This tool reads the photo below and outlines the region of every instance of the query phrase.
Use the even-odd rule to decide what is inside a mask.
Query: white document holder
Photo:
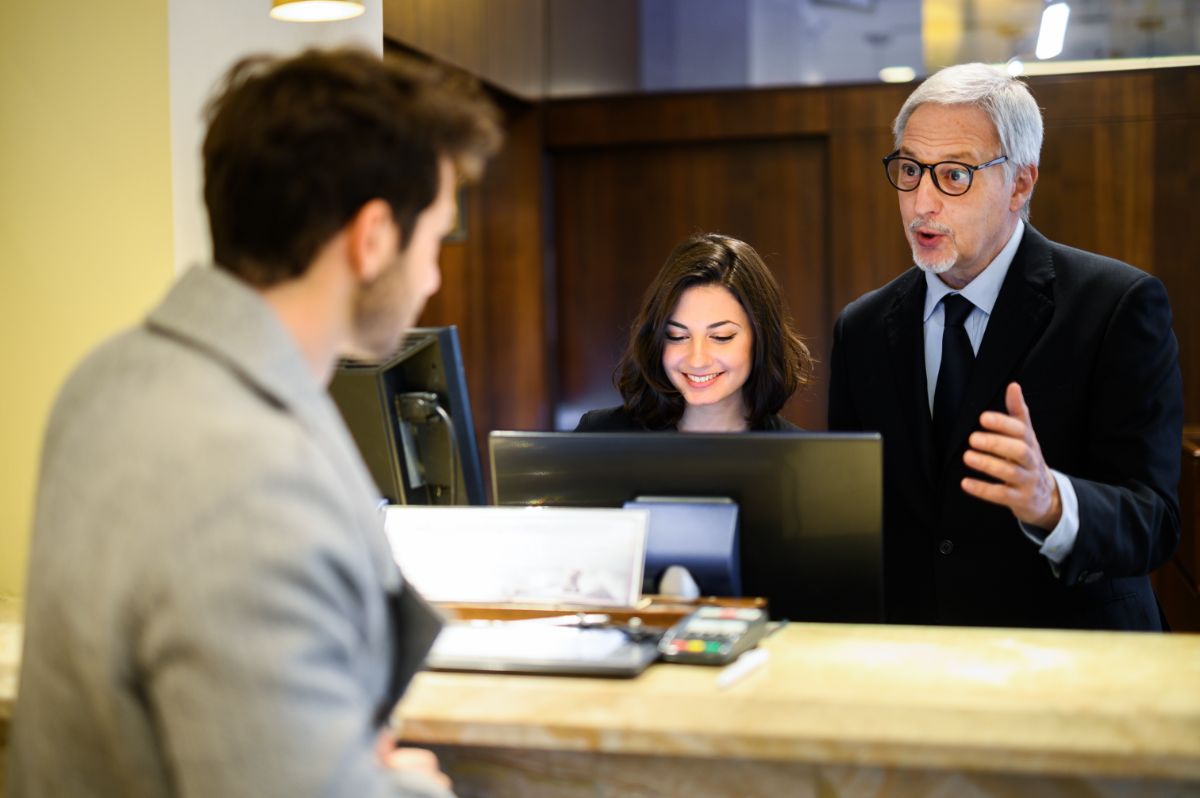
[[[640,595],[649,515],[645,510],[549,508],[388,506],[385,511],[387,535],[395,558],[405,576],[427,600],[438,602],[574,604],[588,606],[635,607]]]

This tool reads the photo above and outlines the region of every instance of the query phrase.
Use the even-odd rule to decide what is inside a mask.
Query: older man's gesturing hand
[[[1010,383],[1006,389],[1005,402],[1008,414],[989,411],[980,415],[981,429],[972,433],[963,459],[967,466],[998,481],[992,482],[965,477],[961,483],[963,490],[974,497],[1008,507],[1021,522],[1051,531],[1061,518],[1061,503],[1057,484],[1043,458],[1020,387],[1017,383]]]

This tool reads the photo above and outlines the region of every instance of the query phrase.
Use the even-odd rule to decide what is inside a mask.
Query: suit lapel
[[[917,420],[915,424],[903,425],[911,439],[910,445],[917,454],[925,479],[931,483],[932,429],[925,376],[924,344],[922,320],[925,294],[925,281],[920,271],[913,268],[897,288],[895,300],[884,317],[890,365],[898,390],[901,418]]]
[[[1028,223],[1020,244],[1008,271],[987,326],[963,401],[963,406],[953,430],[948,457],[955,456],[969,434],[977,428],[980,414],[998,400],[1003,407],[1002,394],[1034,342],[1043,332],[1053,313],[1054,307],[1052,292],[1054,274],[1050,243]]]

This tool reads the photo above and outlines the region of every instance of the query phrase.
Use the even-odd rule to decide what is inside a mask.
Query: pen
[[[755,648],[740,655],[735,661],[724,668],[718,676],[716,682],[718,688],[723,689],[727,688],[749,675],[766,663],[768,659],[768,650],[760,648]]]

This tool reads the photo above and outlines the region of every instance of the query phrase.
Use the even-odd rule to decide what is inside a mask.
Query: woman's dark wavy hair
[[[749,245],[736,239],[713,233],[693,236],[680,243],[671,253],[646,292],[640,311],[632,324],[628,346],[614,372],[614,384],[621,393],[627,411],[651,430],[674,427],[683,415],[686,402],[668,378],[662,363],[668,322],[682,294],[691,287],[717,285],[724,287],[738,300],[750,320],[753,336],[751,372],[742,389],[750,429],[758,428],[766,418],[778,412],[793,393],[809,381],[813,364],[808,348],[796,332],[777,281],[756,251]]]

